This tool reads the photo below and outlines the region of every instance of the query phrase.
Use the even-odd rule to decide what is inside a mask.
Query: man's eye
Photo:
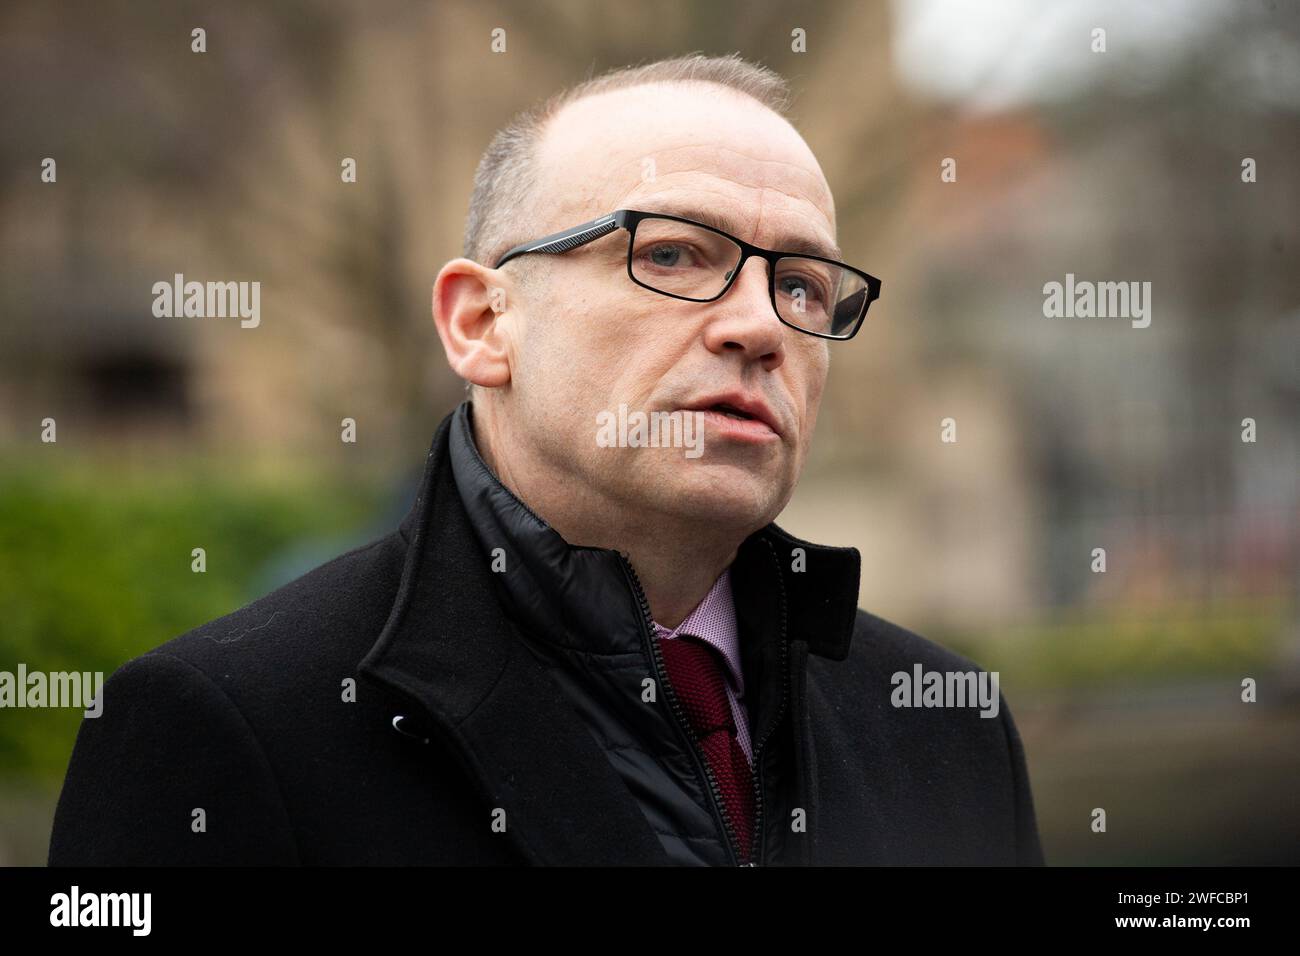
[[[782,280],[784,291],[791,296],[795,295],[797,291],[801,290],[805,299],[814,299],[820,301],[825,299],[820,284],[810,281],[803,277],[797,276],[785,276]]]
[[[679,245],[662,243],[654,246],[649,250],[649,258],[652,265],[669,268],[684,264],[685,250]]]

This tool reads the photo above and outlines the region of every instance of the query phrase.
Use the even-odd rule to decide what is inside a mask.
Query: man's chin
[[[731,527],[741,531],[745,529],[755,530],[768,524],[781,509],[774,507],[776,503],[771,488],[756,482],[715,480],[707,483],[699,483],[690,481],[666,483],[659,488],[654,496],[656,509],[679,516],[685,520],[707,524],[711,530]]]

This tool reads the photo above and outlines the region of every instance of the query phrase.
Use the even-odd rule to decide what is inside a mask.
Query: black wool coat
[[[706,768],[671,708],[671,689],[647,703],[643,689],[664,673],[646,634],[647,608],[625,554],[570,546],[504,488],[476,454],[468,400],[440,422],[415,503],[399,529],[122,665],[105,683],[102,715],[81,723],[56,811],[49,851],[50,865],[248,864],[291,865],[403,864],[728,865],[738,861]],[[857,607],[859,552],[800,541],[772,523],[745,541],[732,568],[752,728],[765,747],[753,778],[763,811],[754,842],[759,865],[932,864],[1041,864],[1043,860],[1021,739],[1003,698],[996,717],[981,717],[977,707],[895,707],[895,674],[979,671],[974,663]],[[514,573],[492,570],[501,554]]]

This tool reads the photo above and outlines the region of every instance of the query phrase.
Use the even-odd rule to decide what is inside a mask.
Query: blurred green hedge
[[[1201,604],[1178,604],[1138,607],[1062,608],[1032,624],[1023,624],[999,633],[959,632],[937,628],[929,637],[969,657],[986,670],[999,670],[1001,688],[1011,697],[1013,686],[1043,690],[1066,688],[1082,690],[1232,677],[1233,682],[1278,667],[1294,611],[1289,601],[1272,597]]]
[[[237,609],[272,586],[267,564],[306,539],[320,539],[320,561],[342,551],[375,515],[381,497],[374,482],[358,483],[301,468],[258,476],[207,470],[195,461],[160,471],[79,465],[39,471],[0,467],[0,669],[16,673],[19,661],[30,671],[103,671],[105,679],[122,663],[202,623]],[[83,711],[71,708],[9,710],[0,710],[0,762],[4,775],[61,779]],[[191,550],[205,548],[206,573],[191,571]]]

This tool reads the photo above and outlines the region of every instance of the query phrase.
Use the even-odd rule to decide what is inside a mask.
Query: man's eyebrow
[[[744,231],[745,226],[725,212],[707,207],[692,207],[668,206],[651,202],[646,205],[637,205],[638,210],[677,216],[695,221],[737,236]],[[819,239],[801,235],[784,235],[779,237],[774,249],[781,252],[815,255],[839,261],[844,260],[842,251],[836,244],[828,244]]]

